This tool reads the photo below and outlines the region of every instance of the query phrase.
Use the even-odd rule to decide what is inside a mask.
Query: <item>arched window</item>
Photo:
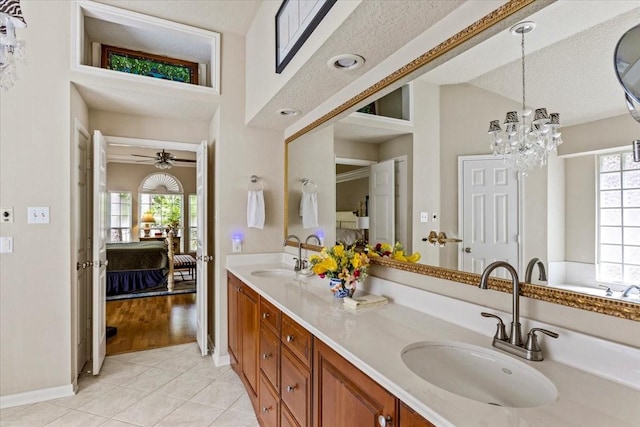
[[[167,173],[162,172],[160,173],[154,173],[146,177],[142,182],[138,191],[140,212],[139,210],[140,226],[144,237],[156,237],[165,235],[165,230],[169,227],[173,227],[177,236],[180,236],[183,225],[183,188],[181,183],[173,176]],[[154,222],[152,223],[147,222],[143,223],[142,219],[147,214],[152,214]]]

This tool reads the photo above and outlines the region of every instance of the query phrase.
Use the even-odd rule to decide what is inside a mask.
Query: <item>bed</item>
[[[173,246],[166,241],[145,241],[143,242],[117,243],[107,244],[107,277],[106,292],[107,296],[124,294],[142,290],[166,283],[169,290],[173,290],[173,250],[168,250]]]
[[[357,217],[353,211],[336,211],[336,242],[344,244],[345,246],[349,246],[358,240],[363,238],[361,231],[357,229]]]

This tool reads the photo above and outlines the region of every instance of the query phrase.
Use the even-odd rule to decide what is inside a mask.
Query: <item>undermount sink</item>
[[[270,269],[266,269],[251,271],[251,275],[259,277],[270,278],[291,278],[296,276],[296,272],[293,270],[284,269],[280,268],[274,268]]]
[[[519,361],[495,351],[459,342],[435,341],[414,343],[402,350],[402,359],[406,366],[417,375],[431,384],[460,396],[493,405],[518,408],[538,407],[556,401],[558,391],[551,381],[538,371]]]

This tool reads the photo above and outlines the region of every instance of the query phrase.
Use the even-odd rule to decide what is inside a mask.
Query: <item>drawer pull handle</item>
[[[266,353],[262,355],[262,359],[265,360],[266,360],[272,357],[272,354],[269,353],[269,354]]]
[[[287,335],[286,337],[286,341],[289,342],[293,342],[295,338],[293,335]]]
[[[263,413],[266,413],[270,411],[271,409],[271,407],[263,407],[262,410]]]
[[[263,319],[268,319],[270,316],[270,314],[266,312],[262,314]]]
[[[297,387],[297,385],[288,385],[287,388],[287,392],[293,392]]]
[[[392,425],[392,417],[390,416],[379,415],[378,420],[379,426],[382,427],[388,427]]]

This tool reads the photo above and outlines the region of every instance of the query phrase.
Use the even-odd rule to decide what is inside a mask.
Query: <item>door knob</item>
[[[467,253],[472,253],[472,249],[470,247],[466,247],[465,249],[464,247],[464,252]]]

